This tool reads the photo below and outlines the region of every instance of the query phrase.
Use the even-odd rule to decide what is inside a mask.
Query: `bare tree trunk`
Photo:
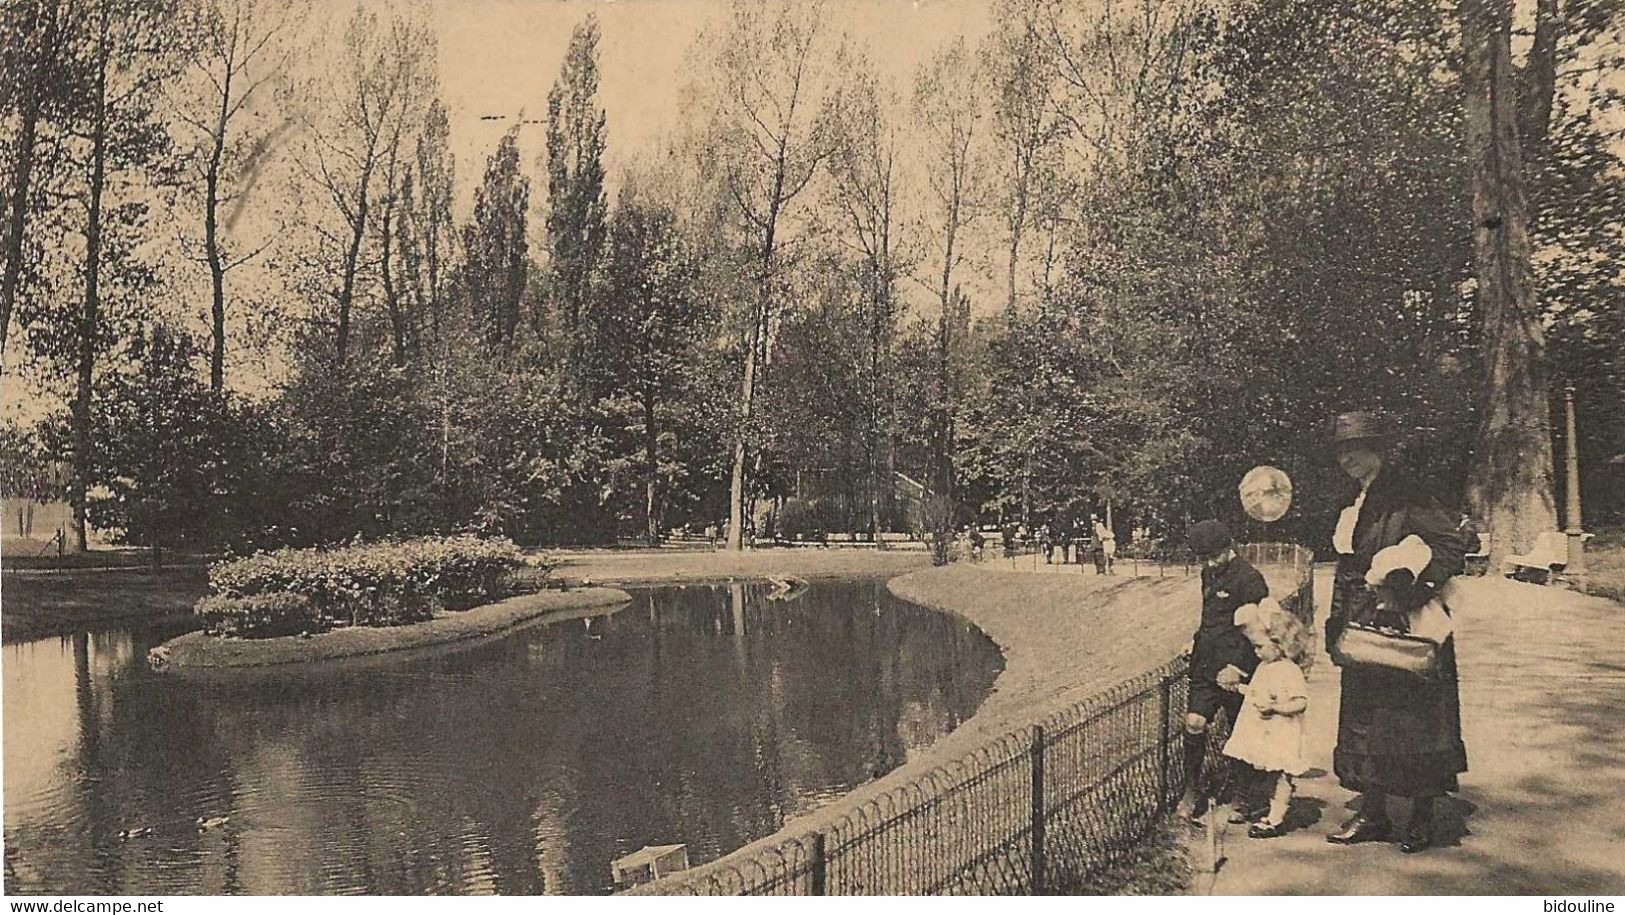
[[[648,541],[651,546],[658,545],[660,540],[659,521],[657,509],[658,461],[658,434],[655,424],[656,418],[655,403],[652,397],[644,396],[644,424],[646,468],[646,530]]]
[[[370,166],[362,171],[355,219],[351,227],[352,235],[345,257],[342,284],[338,301],[339,310],[337,331],[336,352],[337,364],[342,367],[346,360],[350,334],[351,309],[361,249],[364,239],[369,203]]]
[[[211,278],[212,306],[212,341],[210,369],[211,390],[218,392],[223,389],[225,346],[225,295],[224,290],[225,272],[218,234],[218,208],[220,171],[224,148],[229,109],[231,72],[228,67],[221,97],[221,105],[213,138],[210,161],[205,176],[205,254]]]
[[[757,366],[756,352],[760,323],[753,314],[751,338],[748,342],[741,388],[741,413],[734,439],[730,474],[729,523],[726,545],[729,550],[739,551],[744,548],[742,529],[744,520],[745,476],[748,428],[752,418]]]
[[[76,543],[80,553],[88,549],[87,524],[87,490],[93,444],[91,425],[93,386],[99,319],[99,276],[102,242],[102,200],[105,183],[107,127],[108,10],[103,3],[101,17],[94,121],[92,135],[92,164],[88,194],[84,301],[79,328],[76,388],[71,410],[74,472],[71,492]]]
[[[743,527],[745,519],[747,450],[753,413],[759,356],[765,350],[770,321],[772,262],[775,246],[777,216],[782,202],[785,163],[781,148],[773,194],[764,224],[757,301],[754,305],[741,388],[741,415],[735,437],[730,478],[730,507],[727,549],[737,551],[744,550]]]
[[[1475,258],[1485,366],[1484,405],[1467,497],[1472,509],[1493,530],[1492,562],[1514,550],[1529,549],[1538,533],[1556,529],[1548,387],[1543,361],[1544,341],[1538,322],[1510,45],[1512,6],[1510,0],[1462,0],[1460,11],[1466,65],[1464,71],[1466,131],[1472,174]]]
[[[877,265],[871,291],[871,339],[870,394],[868,458],[869,531],[871,542],[881,542],[883,488],[881,475],[882,453],[885,448],[884,390],[887,383],[884,355],[888,344],[889,304],[883,289],[883,276]]]
[[[1028,170],[1022,169],[1018,158],[1018,186],[1015,191],[1012,211],[1009,218],[1008,276],[1007,308],[1013,311],[1017,300],[1017,283],[1020,245],[1022,241],[1027,220],[1028,196],[1026,184],[1028,180]]]
[[[402,291],[396,282],[392,267],[395,225],[395,205],[392,199],[385,203],[381,220],[382,228],[380,239],[380,278],[391,328],[393,365],[403,367],[407,364],[406,345],[406,328],[402,302]]]

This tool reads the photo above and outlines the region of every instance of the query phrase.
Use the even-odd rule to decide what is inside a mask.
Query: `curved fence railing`
[[[1061,892],[1088,882],[1136,847],[1184,789],[1182,729],[1188,686],[1186,656],[1181,657],[981,746],[965,756],[837,815],[826,828],[709,864],[631,890],[635,893],[715,895],[852,895],[1013,894]],[[1281,550],[1256,552],[1267,545],[1249,545],[1250,562],[1273,557],[1273,567],[1298,569],[1292,593],[1281,601],[1295,614],[1313,616],[1310,566],[1286,544]],[[1222,728],[1214,728],[1210,738],[1210,755],[1222,745]]]

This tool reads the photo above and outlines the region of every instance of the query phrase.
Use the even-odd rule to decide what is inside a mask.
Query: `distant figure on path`
[[[1061,565],[1070,564],[1073,535],[1071,526],[1064,514],[1058,516],[1054,528],[1054,538],[1060,549],[1061,559]]]
[[[1185,721],[1184,756],[1187,789],[1179,807],[1187,818],[1197,822],[1207,811],[1208,798],[1197,791],[1208,742],[1208,728],[1222,708],[1233,727],[1245,697],[1235,689],[1254,672],[1260,662],[1254,646],[1236,622],[1237,611],[1246,604],[1257,604],[1270,594],[1264,577],[1248,562],[1236,554],[1229,530],[1215,519],[1194,523],[1188,533],[1189,546],[1201,561],[1201,616],[1190,654],[1188,703]],[[1236,822],[1249,822],[1252,811],[1245,809],[1244,793],[1256,782],[1256,773],[1236,771],[1248,767],[1240,761],[1232,765],[1229,786],[1237,803]]]
[[[1039,545],[1043,552],[1046,564],[1053,564],[1054,541],[1048,522],[1040,524],[1037,530]]]
[[[1408,629],[1412,615],[1433,601],[1448,578],[1462,572],[1466,547],[1457,530],[1457,520],[1426,490],[1387,465],[1395,437],[1374,413],[1357,412],[1336,416],[1331,437],[1339,465],[1360,486],[1357,494],[1340,516],[1332,539],[1338,555],[1325,643],[1333,661],[1341,667],[1341,699],[1334,769],[1343,787],[1361,793],[1359,812],[1327,840],[1338,845],[1385,839],[1392,831],[1386,803],[1390,793],[1412,797],[1411,818],[1400,848],[1410,854],[1432,846],[1434,802],[1439,795],[1458,790],[1458,774],[1468,769],[1462,736],[1454,638],[1448,635],[1438,650],[1436,672],[1427,677],[1388,667],[1348,664],[1337,649],[1338,639],[1350,622]]]
[[[1102,534],[1104,527],[1101,523],[1098,515],[1091,514],[1089,520],[1089,528],[1092,534],[1091,554],[1097,574],[1105,575],[1107,570],[1105,548],[1105,542]]]
[[[1112,575],[1116,549],[1116,539],[1112,528],[1097,520],[1095,525],[1101,558],[1100,565],[1104,574]]]

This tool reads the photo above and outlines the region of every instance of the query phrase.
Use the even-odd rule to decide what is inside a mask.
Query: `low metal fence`
[[[1136,847],[1185,789],[1182,727],[1188,688],[1188,657],[1181,657],[988,743],[965,756],[837,815],[826,828],[635,888],[634,893],[718,895],[1043,894],[1083,884],[1115,864]],[[1293,612],[1314,614],[1306,565],[1303,582],[1293,596]],[[1209,754],[1217,754],[1227,724],[1210,729]]]

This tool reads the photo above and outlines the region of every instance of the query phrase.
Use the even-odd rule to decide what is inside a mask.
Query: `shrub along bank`
[[[352,545],[331,549],[282,549],[214,563],[208,576],[212,593],[194,607],[210,633],[255,638],[320,631],[336,626],[383,627],[426,621],[442,610],[462,610],[499,599],[519,589],[519,571],[527,564],[517,547],[509,540],[458,536]],[[553,565],[545,560],[528,583],[542,584]]]

